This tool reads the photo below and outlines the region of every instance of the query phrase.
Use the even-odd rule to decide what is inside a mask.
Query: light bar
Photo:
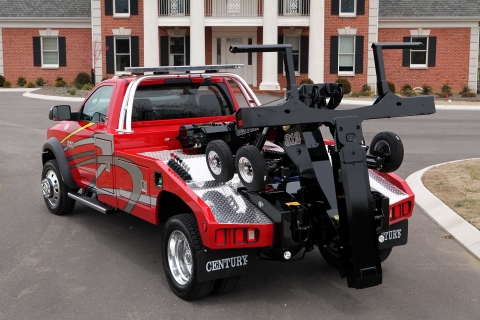
[[[154,72],[165,72],[178,71],[182,72],[189,71],[218,70],[237,69],[244,68],[244,64],[225,64],[221,65],[211,65],[189,66],[169,66],[147,67],[129,67],[125,68],[125,72],[135,73]]]

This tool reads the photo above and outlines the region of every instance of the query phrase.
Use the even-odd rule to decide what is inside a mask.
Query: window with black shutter
[[[436,63],[436,45],[437,39],[436,37],[422,36],[412,36],[410,37],[404,37],[402,42],[420,42],[423,44],[422,47],[414,49],[407,49],[403,50],[402,61],[402,66],[407,67],[414,69],[424,69],[428,67],[434,67]]]

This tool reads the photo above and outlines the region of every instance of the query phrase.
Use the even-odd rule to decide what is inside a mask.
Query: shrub
[[[0,76],[0,87],[3,87],[5,82],[5,77],[1,75]]]
[[[42,77],[38,77],[35,82],[37,86],[43,86],[45,83],[44,79]]]
[[[395,85],[391,82],[389,81],[387,81],[389,89],[392,93],[395,93],[396,91]]]
[[[75,95],[76,93],[76,88],[74,87],[71,88],[66,91],[72,95]]]
[[[11,82],[7,81],[5,81],[3,85],[4,88],[11,88]]]
[[[18,77],[17,81],[17,85],[21,86],[25,86],[27,83],[27,79],[26,81],[25,77],[21,76],[19,77]]]
[[[57,77],[56,80],[55,86],[58,87],[64,87],[66,86],[66,82],[64,81],[62,77]]]
[[[108,76],[103,76],[101,81],[104,81],[109,79]]]
[[[94,88],[94,85],[92,84],[84,84],[81,89],[81,90],[85,90],[90,91]]]
[[[25,86],[28,88],[34,88],[37,86],[32,82],[27,82],[29,83]]]
[[[407,91],[413,91],[412,87],[411,85],[407,83],[408,84],[404,84],[400,90],[401,93],[405,93]]]
[[[74,80],[74,83],[80,85],[80,88],[85,84],[93,83],[92,82],[91,76],[88,73],[84,72],[79,72]]]
[[[361,92],[369,92],[367,91],[371,92],[371,86],[370,86],[367,84],[363,84],[361,90]]]
[[[422,93],[426,95],[431,94],[432,92],[432,87],[425,84],[423,85],[422,86]]]
[[[345,94],[347,94],[351,92],[351,85],[348,79],[344,78],[339,78],[334,82],[338,83],[343,84],[343,90]]]
[[[441,90],[442,93],[445,94],[450,94],[451,92],[451,87],[447,84],[443,84]]]
[[[301,80],[299,85],[308,84],[314,84],[314,83],[310,78],[306,78]]]
[[[460,94],[463,97],[474,97],[477,95],[473,92],[470,91],[472,91],[468,86],[464,86],[461,91]]]

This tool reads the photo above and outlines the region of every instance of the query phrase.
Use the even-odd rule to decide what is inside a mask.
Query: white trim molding
[[[43,37],[51,36],[52,37],[58,37],[59,35],[59,30],[52,30],[48,28],[45,30],[39,30],[39,35]]]
[[[341,28],[337,29],[338,31],[338,35],[356,35],[358,29],[356,28],[352,28],[348,26],[344,27],[346,28]]]
[[[424,36],[428,37],[430,34],[430,30],[424,30],[423,28],[419,28],[415,30],[410,30],[411,37],[412,36]]]
[[[144,38],[143,45],[144,50],[143,54],[144,58],[144,66],[160,66],[159,47],[159,42],[158,19],[159,18],[158,11],[158,7],[159,1],[143,1],[143,34]]]
[[[468,82],[468,86],[473,90],[471,91],[477,93],[478,79],[478,75],[477,75],[479,64],[479,27],[478,26],[474,27],[471,27],[470,46],[469,70]]]
[[[315,83],[324,83],[324,68],[325,47],[324,43],[325,37],[325,2],[323,1],[310,1],[310,11],[311,13],[315,12],[315,18],[309,18],[309,46],[308,77]],[[314,37],[313,30],[318,31]]]
[[[95,83],[101,83],[103,76],[103,63],[102,65],[103,58],[104,48],[102,32],[102,22],[101,0],[92,0],[92,17],[91,21],[92,37],[92,61],[91,65],[93,65],[95,76]]]
[[[379,22],[378,20],[379,0],[369,0],[369,29],[367,47],[367,84],[370,85],[374,92],[378,91],[377,90],[377,84],[375,65],[373,54],[373,52],[371,49],[373,43],[378,42],[378,34]]]
[[[119,27],[119,29],[112,29],[112,32],[114,36],[130,36],[132,32],[132,29],[127,29],[123,27]]]

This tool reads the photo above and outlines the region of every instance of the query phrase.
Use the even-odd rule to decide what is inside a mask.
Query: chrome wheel
[[[222,166],[219,155],[214,151],[213,150],[208,153],[208,164],[211,171],[216,175],[220,175],[222,171]]]
[[[60,185],[59,180],[56,174],[53,170],[48,170],[45,175],[45,179],[43,179],[41,183],[42,187],[42,192],[43,196],[49,203],[53,209],[57,207],[59,203],[60,199]]]
[[[254,177],[253,175],[253,171],[252,166],[249,160],[245,157],[240,157],[239,161],[238,162],[238,171],[242,178],[245,182],[250,183],[252,182]]]
[[[184,234],[176,229],[170,236],[168,240],[168,261],[172,275],[176,282],[181,285],[185,285],[192,280],[192,275],[193,261],[192,252],[190,246]]]

